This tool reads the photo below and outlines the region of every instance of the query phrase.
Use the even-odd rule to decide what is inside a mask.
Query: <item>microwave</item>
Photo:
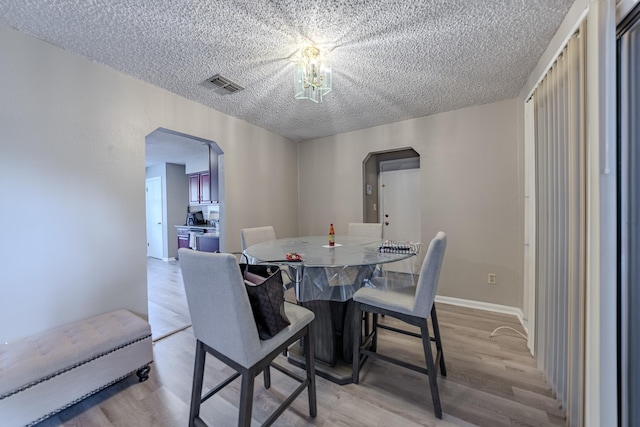
[[[206,224],[206,221],[204,219],[203,212],[201,211],[197,211],[195,212],[189,212],[187,215],[186,224],[187,226],[202,225]]]

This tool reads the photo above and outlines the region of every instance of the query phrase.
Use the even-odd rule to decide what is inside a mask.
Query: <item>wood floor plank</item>
[[[557,400],[552,397],[520,388],[518,387],[513,387],[514,395],[516,400],[521,403],[544,410],[549,414],[559,418],[563,418],[563,413]]]
[[[188,310],[181,273],[178,261],[171,261],[167,262],[152,258],[147,258],[147,271],[149,310],[149,322],[152,328],[152,339],[156,339],[191,324]]]
[[[491,331],[500,326],[508,326],[524,332],[517,317],[439,303],[437,305],[448,376],[438,378],[444,420],[435,419],[427,376],[378,360],[369,360],[363,367],[360,384],[340,386],[317,376],[318,416],[314,419],[309,418],[307,396],[304,391],[277,420],[274,426],[448,426],[562,426],[565,420],[542,373],[538,369],[526,346],[526,342],[511,331],[501,332],[490,338]],[[74,426],[108,427],[125,426],[181,427],[187,424],[194,361],[195,339],[190,327],[163,338],[168,333],[190,325],[179,262],[148,259],[149,318],[154,338],[154,360],[149,380],[141,384],[132,376],[40,423],[37,427]],[[256,378],[252,425],[260,425],[296,385],[296,381],[272,369],[272,388],[264,389],[261,375]],[[236,380],[202,405],[202,416],[211,426],[228,426],[237,424],[240,382]],[[425,363],[420,340],[387,331],[380,331],[379,349],[391,355],[418,364]],[[206,361],[204,386],[211,387],[229,376],[234,371],[209,355]],[[303,371],[289,364],[282,355],[277,362],[298,373]],[[381,322],[400,327],[402,322],[386,317]],[[287,300],[295,302],[293,289],[285,293]]]

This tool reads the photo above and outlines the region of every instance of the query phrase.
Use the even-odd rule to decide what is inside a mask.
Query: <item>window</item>
[[[622,426],[631,426],[640,425],[640,373],[639,369],[640,353],[640,123],[638,119],[640,112],[640,5],[619,25],[618,36],[618,184],[618,282],[619,338],[618,351],[620,364],[618,372],[620,421]]]

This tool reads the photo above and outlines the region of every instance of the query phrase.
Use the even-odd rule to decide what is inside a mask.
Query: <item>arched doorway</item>
[[[364,222],[370,222],[383,223],[383,238],[387,240],[421,242],[420,173],[420,156],[413,148],[407,148],[398,150],[370,153],[363,162],[364,184],[364,209],[363,216]],[[412,261],[408,260],[390,264],[386,266],[387,270],[409,272],[414,268]]]
[[[369,153],[363,162],[363,222],[375,223],[382,222],[392,222],[384,216],[392,214],[381,212],[381,208],[384,203],[383,197],[392,196],[389,198],[397,201],[392,204],[403,203],[407,208],[412,207],[416,213],[420,211],[419,199],[418,194],[412,194],[412,191],[406,188],[398,194],[385,194],[385,189],[390,190],[387,184],[383,188],[380,179],[381,174],[389,173],[397,171],[419,171],[420,165],[420,155],[412,148],[406,148],[395,150]],[[394,222],[402,219],[395,215]],[[387,208],[391,208],[391,204],[387,202]],[[391,238],[392,236],[385,236]]]

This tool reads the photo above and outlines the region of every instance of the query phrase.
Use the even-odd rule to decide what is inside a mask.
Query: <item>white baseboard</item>
[[[524,316],[522,310],[516,307],[513,307],[490,303],[456,298],[436,295],[435,301],[439,303],[449,304],[459,306],[504,314],[516,316],[527,333],[529,333],[524,320]]]

